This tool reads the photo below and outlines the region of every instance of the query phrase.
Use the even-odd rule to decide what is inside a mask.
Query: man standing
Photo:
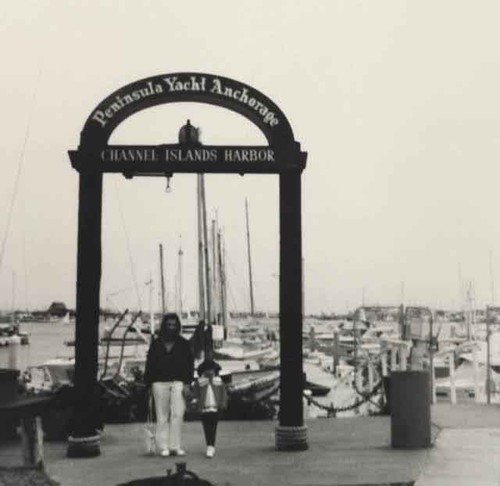
[[[189,342],[180,335],[181,325],[178,315],[174,313],[168,313],[163,316],[158,338],[152,341],[147,356],[144,380],[147,385],[151,385],[154,399],[157,419],[156,436],[156,444],[161,456],[177,455],[182,456],[186,454],[181,446],[183,417],[185,410],[185,397],[189,392],[190,385],[193,380],[194,368],[194,358]]]

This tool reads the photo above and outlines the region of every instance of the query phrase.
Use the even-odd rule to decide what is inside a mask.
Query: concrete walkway
[[[437,486],[500,485],[500,406],[437,404],[432,408],[434,447],[424,450],[396,450],[390,448],[390,417],[372,417],[345,419],[319,419],[308,421],[310,450],[302,452],[278,452],[274,450],[274,421],[221,422],[219,432],[216,458],[205,459],[201,423],[195,422],[185,423],[184,445],[188,452],[184,460],[188,469],[217,485],[367,485],[408,484],[417,480],[416,486]],[[102,456],[90,459],[69,459],[65,457],[66,445],[62,443],[45,443],[45,455],[48,474],[64,486],[112,486],[136,479],[164,475],[167,468],[175,469],[175,464],[180,459],[145,456],[143,452],[142,424],[107,425],[102,440]],[[13,445],[4,445],[0,449],[0,466],[20,464],[20,450]]]
[[[500,482],[500,428],[491,429],[483,428],[479,429],[445,429],[441,431],[434,447],[424,465],[423,473],[417,481],[416,486],[499,486]]]
[[[184,445],[188,453],[184,459],[188,469],[217,485],[345,485],[368,484],[408,483],[419,476],[423,464],[428,454],[428,450],[403,451],[390,449],[390,419],[385,417],[346,419],[319,419],[308,422],[310,449],[302,452],[279,452],[274,449],[274,422],[268,421],[248,422],[220,422],[216,458],[210,459],[205,458],[201,426],[197,421],[185,424]],[[107,425],[102,441],[102,456],[90,459],[66,459],[64,443],[46,443],[46,464],[49,475],[64,486],[112,486],[135,479],[164,475],[167,468],[174,468],[179,459],[171,458],[151,457],[143,455],[142,424],[129,424],[125,425]],[[17,453],[11,450],[0,449],[0,460]]]
[[[479,405],[473,404],[453,405],[442,403],[434,406],[432,410],[433,421],[439,425],[441,429],[435,445],[430,452],[424,464],[423,471],[415,486],[500,486],[500,405]]]

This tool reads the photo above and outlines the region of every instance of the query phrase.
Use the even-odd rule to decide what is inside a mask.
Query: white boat
[[[0,323],[0,346],[8,346],[12,344],[20,344],[24,345],[29,344],[29,334],[25,332],[20,332],[18,323]]]

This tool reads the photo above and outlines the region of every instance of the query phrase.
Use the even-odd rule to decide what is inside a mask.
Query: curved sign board
[[[81,134],[80,148],[69,152],[72,164],[78,170],[97,170],[103,172],[123,172],[126,176],[141,175],[163,175],[175,172],[260,173],[278,173],[284,170],[304,168],[307,154],[300,151],[300,146],[294,139],[292,130],[286,117],[276,104],[262,93],[247,85],[231,79],[204,73],[176,73],[155,76],[134,82],[112,93],[95,108],[87,120]],[[156,145],[108,145],[108,141],[115,128],[124,120],[135,113],[153,106],[177,102],[197,102],[219,106],[241,114],[257,126],[266,137],[269,146],[188,146],[184,144]]]

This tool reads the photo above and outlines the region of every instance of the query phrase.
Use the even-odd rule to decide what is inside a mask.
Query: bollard
[[[430,391],[428,371],[396,371],[391,374],[390,410],[391,414],[391,444],[393,448],[413,449],[430,447],[431,441]]]

